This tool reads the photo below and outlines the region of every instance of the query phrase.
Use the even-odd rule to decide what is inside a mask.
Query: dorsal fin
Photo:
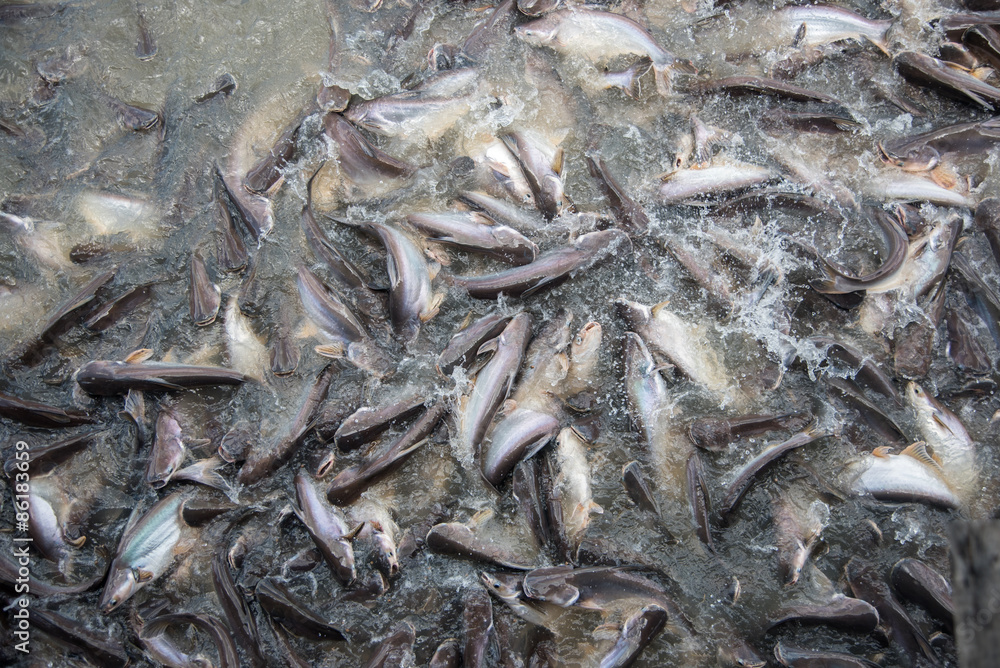
[[[935,455],[931,451],[924,441],[917,441],[912,444],[903,450],[900,454],[909,456],[919,461],[930,468],[943,477],[944,473],[940,459]]]
[[[127,363],[134,364],[145,362],[153,356],[153,351],[150,349],[139,349],[127,355],[124,361]]]
[[[892,451],[892,446],[879,446],[874,449],[872,453],[873,456],[881,458],[887,458],[891,455]]]

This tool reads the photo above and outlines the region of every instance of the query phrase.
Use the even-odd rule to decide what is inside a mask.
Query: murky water
[[[0,348],[13,351],[34,336],[57,307],[103,270],[118,268],[99,301],[151,282],[153,298],[101,334],[72,326],[31,365],[7,358],[0,391],[93,413],[104,429],[93,445],[52,470],[47,481],[73,499],[70,521],[88,538],[63,570],[37,557],[31,573],[42,580],[80,582],[105,570],[132,509],[164,497],[143,482],[149,444],[137,446],[118,397],[93,399],[76,390],[73,371],[93,359],[119,359],[147,347],[157,360],[240,367],[258,379],[239,388],[147,395],[148,429],[161,409],[172,408],[192,438],[217,442],[236,424],[251,426],[251,448],[267,447],[286,431],[325,360],[312,351],[323,340],[300,305],[295,279],[299,264],[323,272],[298,225],[308,178],[319,168],[312,195],[317,218],[329,238],[377,284],[387,284],[384,250],[359,231],[323,215],[398,224],[411,212],[451,210],[459,191],[498,186],[481,164],[484,150],[506,129],[535,131],[563,150],[565,191],[578,211],[613,220],[584,158],[599,155],[650,216],[651,227],[611,259],[548,291],[524,299],[474,300],[444,277],[496,271],[499,262],[452,249],[433,289],[446,294],[440,310],[407,348],[378,331],[398,368],[381,382],[341,360],[326,403],[346,414],[366,403],[380,406],[414,391],[458,399],[470,388],[464,377],[442,378],[433,365],[449,338],[469,317],[529,310],[539,328],[564,307],[574,313],[572,331],[593,319],[605,329],[595,383],[600,432],[588,451],[594,499],[602,508],[586,532],[611,561],[649,565],[692,622],[696,637],[662,634],[635,665],[717,665],[716,646],[735,635],[768,657],[776,640],[845,651],[901,666],[906,657],[876,637],[819,626],[763,631],[770,614],[791,601],[824,600],[852,556],[864,556],[885,573],[900,557],[916,556],[947,573],[947,525],[955,516],[989,517],[997,505],[996,454],[981,447],[982,485],[965,511],[947,512],[916,504],[891,505],[832,495],[852,461],[884,442],[851,411],[836,406],[818,376],[848,372],[823,360],[804,339],[825,334],[853,344],[893,376],[892,350],[897,329],[922,316],[920,305],[872,294],[859,309],[841,311],[808,287],[821,272],[803,244],[850,267],[875,267],[881,243],[877,228],[849,208],[851,198],[875,205],[889,202],[877,185],[891,170],[879,161],[876,142],[987,115],[906,83],[872,44],[840,45],[796,76],[794,84],[836,96],[859,123],[851,132],[764,131],[761,121],[781,110],[818,107],[774,98],[678,92],[663,99],[646,73],[636,100],[595,83],[605,67],[623,69],[635,59],[620,56],[600,64],[528,45],[503,29],[477,55],[478,81],[464,115],[431,131],[372,138],[379,149],[418,168],[412,178],[370,187],[349,181],[312,102],[321,83],[339,85],[366,99],[393,93],[427,76],[427,53],[437,44],[460,45],[493,8],[446,2],[387,3],[371,13],[349,3],[148,3],[142,10],[158,50],[148,61],[136,58],[137,13],[132,3],[74,3],[52,16],[0,25],[0,115],[24,134],[0,134],[0,192],[7,210],[33,219],[34,229],[0,233]],[[193,532],[171,571],[135,594],[134,605],[165,598],[171,610],[221,615],[211,586],[210,558],[241,540],[248,550],[237,579],[249,592],[264,575],[277,576],[315,609],[349,631],[350,643],[292,640],[295,651],[312,665],[360,665],[401,619],[416,628],[416,662],[423,665],[444,638],[462,636],[462,594],[479,585],[480,564],[423,550],[406,559],[385,594],[357,603],[323,563],[303,574],[282,566],[314,543],[289,510],[295,472],[312,467],[329,449],[311,434],[287,464],[261,483],[238,490],[244,508]],[[771,469],[749,492],[727,527],[714,526],[715,556],[693,534],[683,491],[663,484],[683,477],[689,421],[703,415],[805,411],[840,431],[796,452]],[[402,535],[427,531],[429,519],[465,522],[493,511],[480,530],[542,562],[506,483],[496,495],[458,446],[454,418],[398,472],[368,489],[361,503],[387,509]],[[664,442],[651,449],[631,425],[623,381],[623,323],[614,310],[618,297],[668,308],[700,329],[696,345],[715,349],[736,393],[725,401],[682,377],[670,385],[671,415]],[[228,342],[224,314],[247,272],[225,274],[216,260],[213,167],[244,174],[303,113],[296,153],[273,200],[275,229],[253,253],[259,289],[248,321],[254,338],[245,357]],[[764,32],[745,40],[773,8],[752,3],[717,10],[705,4],[625,3],[613,9],[648,25],[658,44],[695,63],[702,79],[763,74],[792,50]],[[843,218],[770,207],[725,216],[705,206],[665,206],[656,201],[657,180],[685,156],[692,116],[729,133],[712,161],[757,163],[778,170],[785,191],[816,194],[844,213]],[[787,494],[820,499],[830,508],[823,539],[798,585],[784,586],[778,570],[770,497]],[[941,323],[924,386],[955,410],[980,446],[995,440],[993,396],[959,391],[973,377],[951,363]],[[903,2],[850,4],[864,16],[892,20],[890,51],[932,50],[941,38],[927,23],[951,7]],[[613,642],[600,613],[572,609],[552,635],[564,665],[595,665]],[[126,604],[108,616],[97,611],[99,591],[51,604],[99,634],[136,644]],[[205,258],[224,305],[215,324],[198,328],[188,313],[188,266],[194,251]],[[778,268],[779,280],[748,306],[726,310],[665,248],[685,248],[744,303],[768,268]],[[623,464],[641,461],[668,516],[673,542],[629,501],[620,483]],[[778,435],[744,441],[726,453],[703,453],[710,495],[719,504],[738,468]],[[970,188],[975,200],[999,194],[995,153],[956,162],[957,189]],[[998,276],[984,239],[971,233],[971,211],[923,205],[928,222],[957,214],[971,237],[962,247],[993,286]],[[538,230],[523,230],[544,252],[596,227],[595,217],[567,215]],[[276,378],[260,355],[286,324],[302,354],[294,375]],[[104,96],[163,113],[164,132],[124,130]],[[27,429],[6,420],[0,424],[3,445],[54,443],[61,432]],[[494,614],[517,646],[534,632],[494,599]],[[915,99],[928,113],[917,119],[886,102],[880,89]],[[34,657],[62,666],[69,656],[38,634]],[[919,437],[911,410],[882,406],[912,441]],[[227,71],[239,84],[234,94],[196,102]],[[361,581],[373,574],[371,545],[358,542]],[[89,262],[71,261],[71,252],[88,243],[107,251]],[[967,299],[959,281],[949,279],[947,305],[955,309]],[[984,324],[968,321],[995,363],[997,353]],[[783,358],[790,349],[802,353],[774,390]],[[363,453],[336,453],[335,472],[359,462]],[[4,492],[3,528],[12,528],[11,493]],[[43,84],[37,69],[62,71],[60,83]],[[937,628],[923,611],[909,608],[927,632]],[[954,665],[954,648],[946,641],[942,656]],[[138,666],[149,659],[129,648]],[[742,594],[731,603],[734,580]]]

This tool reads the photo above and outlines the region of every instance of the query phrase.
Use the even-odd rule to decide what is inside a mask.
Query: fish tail
[[[885,32],[878,38],[868,35],[864,37],[890,59],[892,58],[892,54],[889,52],[887,39]]]
[[[672,72],[671,65],[658,65],[654,64],[653,67],[657,91],[661,96],[666,97],[670,95],[672,90]]]

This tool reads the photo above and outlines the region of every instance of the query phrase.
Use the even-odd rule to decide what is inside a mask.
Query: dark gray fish
[[[138,37],[135,53],[136,57],[141,60],[148,60],[154,57],[157,52],[157,46],[154,38],[150,31],[146,20],[145,11],[145,6],[141,3],[136,2],[136,6]]]
[[[172,664],[183,666],[197,665],[206,659],[197,656],[192,660],[168,639],[165,633],[167,628],[176,625],[188,625],[196,627],[208,634],[217,650],[220,668],[239,668],[240,663],[235,644],[231,636],[232,632],[225,624],[216,618],[208,615],[187,613],[158,615],[144,624],[138,632],[139,637],[149,648],[149,643],[159,637],[162,642],[169,644],[172,656],[190,660]]]
[[[974,221],[976,228],[982,232],[987,239],[996,261],[1000,266],[1000,198],[986,198],[980,202],[975,212]]]
[[[409,177],[417,170],[414,166],[392,157],[370,143],[347,119],[336,113],[328,113],[324,120],[325,133],[338,145],[338,162],[347,178],[360,185],[372,185],[388,179],[404,179]]]
[[[84,449],[94,441],[97,436],[106,433],[102,431],[88,431],[54,443],[42,446],[30,447],[25,450],[12,449],[3,463],[3,471],[11,479],[17,471],[26,472],[36,475],[40,473],[40,467],[53,465]]]
[[[596,181],[601,191],[608,200],[620,227],[629,234],[635,234],[644,232],[650,223],[644,209],[629,196],[609,171],[603,159],[587,156],[588,169],[591,175]]]
[[[13,2],[0,6],[0,25],[11,25],[23,21],[41,18],[46,18],[62,12],[68,7],[68,3],[41,2],[33,3],[19,3]]]
[[[490,16],[472,30],[462,46],[462,52],[472,59],[482,59],[494,44],[499,43],[509,34],[513,23],[517,16],[515,0],[501,0],[490,14]]]
[[[107,302],[99,309],[91,315],[81,324],[90,331],[102,332],[111,327],[127,315],[150,299],[152,284],[144,284],[132,288],[115,298]]]
[[[221,385],[239,385],[249,379],[241,373],[221,367],[201,366],[154,362],[126,362],[101,360],[87,363],[76,372],[76,380],[81,389],[90,394],[99,395],[124,394],[130,390],[155,391],[169,391]]]
[[[356,577],[354,553],[351,541],[361,527],[350,530],[339,512],[328,505],[315,488],[314,484],[300,471],[295,478],[296,497],[298,506],[295,510],[296,514],[306,527],[335,575],[342,584],[349,585]]]
[[[653,515],[662,521],[662,515],[658,503],[650,488],[647,478],[638,461],[632,461],[624,466],[622,470],[623,485],[630,499],[642,510]]]
[[[406,668],[415,665],[413,647],[415,640],[415,629],[408,621],[402,621],[397,624],[393,633],[381,641],[373,654],[365,664],[363,668]]]
[[[296,143],[301,121],[296,121],[293,125],[284,131],[279,137],[266,155],[251,168],[243,179],[243,186],[252,193],[265,196],[269,196],[279,187],[284,175],[283,171],[287,165],[295,156]]]
[[[333,441],[338,448],[344,451],[350,451],[372,441],[383,432],[405,422],[418,414],[425,407],[426,393],[420,392],[379,408],[362,407],[345,419],[334,434]]]
[[[530,264],[505,270],[491,275],[472,277],[451,277],[451,283],[467,289],[471,297],[479,299],[494,299],[503,294],[513,297],[526,297],[555,286],[576,275],[587,270],[620,250],[623,244],[630,244],[626,233],[616,229],[592,232],[579,236],[573,244],[545,252]]]
[[[711,532],[709,517],[711,511],[709,494],[706,486],[704,468],[699,455],[696,450],[689,457],[686,468],[687,495],[691,508],[694,525],[699,538],[712,553],[716,552]]]
[[[523,590],[523,574],[495,573],[481,572],[480,577],[488,592],[501,600],[519,617],[532,624],[545,627],[562,615],[564,609],[556,605],[535,600],[526,597]]]
[[[861,127],[860,123],[847,112],[827,111],[802,111],[779,108],[768,109],[761,117],[760,124],[769,129],[789,128],[797,132],[812,132],[835,133],[855,131]],[[757,195],[746,195],[749,197]]]
[[[301,444],[311,428],[319,408],[326,399],[331,384],[338,371],[335,364],[330,363],[322,369],[309,389],[295,418],[286,431],[271,444],[258,443],[247,456],[238,476],[239,482],[244,485],[250,485],[262,479],[286,463]]]
[[[1000,89],[983,82],[971,75],[951,67],[938,59],[915,52],[904,52],[895,56],[894,61],[895,67],[903,76],[914,84],[928,86],[961,101],[972,102],[990,110],[994,110],[994,105],[1000,104]]]
[[[921,657],[934,666],[942,665],[936,653],[927,640],[923,633],[892,594],[887,583],[880,577],[873,565],[858,557],[853,557],[845,567],[846,579],[855,596],[866,601],[875,607],[883,624],[888,626],[893,640],[900,645],[909,657],[911,663],[916,664]]]
[[[241,234],[235,225],[226,199],[223,195],[216,180],[215,191],[213,198],[217,228],[217,254],[218,264],[224,271],[231,272],[241,271],[247,266],[249,258],[245,243]]]
[[[135,131],[147,131],[159,128],[162,136],[163,128],[163,118],[160,113],[141,107],[127,104],[109,95],[101,93],[101,97],[115,114],[120,124],[127,129]]]
[[[532,262],[536,257],[538,250],[536,245],[515,229],[504,225],[496,225],[485,215],[475,212],[453,212],[455,213],[411,214],[407,216],[407,223],[427,236],[431,242],[453,245],[462,249],[488,254],[515,265],[523,265]]]
[[[459,194],[458,199],[461,203],[483,213],[499,224],[507,225],[516,229],[533,230],[544,230],[548,224],[537,210],[524,208],[512,203],[508,200],[496,198],[484,193],[476,191],[465,191]]]
[[[992,362],[979,340],[972,332],[960,313],[954,309],[949,309],[945,317],[948,333],[947,354],[957,367],[974,374],[985,374],[990,372],[992,368]]]
[[[537,460],[533,458],[520,461],[514,469],[512,485],[512,493],[520,508],[538,546],[543,548],[549,545],[551,538],[551,533],[549,525],[541,474]]]
[[[238,175],[224,174],[216,163],[215,168],[216,177],[223,187],[229,201],[238,213],[241,222],[251,236],[260,246],[263,238],[267,236],[273,228],[274,224],[273,206],[270,199],[250,192],[240,184]]]
[[[478,538],[467,525],[455,522],[435,524],[426,535],[425,543],[431,550],[444,554],[450,554],[517,570],[528,571],[536,566],[524,563],[521,556],[510,552],[505,546]]]
[[[360,272],[327,238],[317,223],[311,208],[313,183],[321,168],[315,171],[309,179],[306,188],[306,200],[303,205],[301,216],[301,226],[307,242],[313,252],[328,268],[335,280],[351,291],[364,291],[368,289],[365,281]],[[372,298],[366,301],[364,305],[369,308],[375,303],[376,299]]]
[[[327,491],[327,500],[336,505],[347,505],[378,479],[399,468],[411,454],[424,445],[438,423],[443,419],[450,409],[447,401],[439,400],[426,410],[423,416],[419,419],[383,453],[356,465],[343,470],[335,476]]]
[[[69,585],[55,585],[39,579],[29,574],[27,578],[27,584],[32,594],[42,597],[76,597],[80,594],[97,588],[104,579],[103,569],[99,574],[88,580],[77,584]],[[0,554],[0,583],[4,584],[6,589],[13,590],[17,586],[23,586],[25,582],[24,576],[19,573],[20,566],[15,558],[9,553]]]
[[[461,654],[459,641],[455,638],[450,638],[441,642],[437,648],[428,665],[428,668],[458,668],[461,664]]]
[[[875,209],[872,217],[881,230],[886,250],[879,255],[883,258],[881,265],[876,270],[860,276],[837,263],[821,258],[825,271],[830,275],[829,279],[812,281],[809,285],[819,292],[826,294],[845,294],[874,288],[879,283],[902,268],[907,257],[909,246],[909,237],[897,218],[880,209]]]
[[[482,346],[480,353],[493,351],[493,356],[478,373],[471,393],[463,405],[459,428],[462,451],[472,456],[478,453],[486,431],[500,406],[509,395],[520,367],[530,338],[533,320],[531,314],[519,313],[509,323],[500,335]]]
[[[165,409],[160,412],[157,418],[154,442],[146,471],[146,482],[156,489],[160,489],[166,485],[180,468],[187,456],[187,449],[184,443],[182,429],[175,415],[172,411]]]
[[[616,603],[626,600],[638,600],[659,605],[668,610],[675,610],[676,606],[660,585],[649,579],[631,572],[623,568],[602,566],[577,568],[568,565],[535,569],[525,575],[522,586],[525,594],[532,599],[552,603],[561,607],[577,607],[593,610],[605,610]]]
[[[816,102],[834,105],[843,108],[844,106],[838,99],[824,93],[799,87],[780,80],[751,76],[733,76],[720,79],[712,80],[699,84],[697,91],[703,94],[708,93],[723,92],[732,95],[750,94],[774,96],[801,102]]]
[[[527,409],[516,409],[498,423],[492,432],[489,444],[482,454],[481,467],[484,478],[496,489],[520,460],[530,458],[551,441],[559,431],[559,421],[550,415]]]
[[[1000,65],[1000,33],[993,26],[985,25],[979,25],[969,28],[962,36],[962,40],[974,53],[983,57],[995,68]]]
[[[195,103],[203,103],[219,95],[229,96],[237,89],[238,85],[233,75],[227,72],[219,76],[213,83],[206,93],[195,98]]]
[[[983,155],[1000,141],[1000,119],[993,118],[988,120],[951,125],[935,130],[886,142],[879,141],[878,145],[880,156],[884,161],[908,171],[929,171],[938,166],[943,158],[950,155],[968,156]]]
[[[30,426],[45,428],[64,428],[94,423],[98,420],[82,412],[70,409],[69,410],[5,394],[0,392],[0,416]]]
[[[255,668],[260,668],[266,664],[261,651],[261,642],[256,624],[246,599],[237,589],[228,565],[224,551],[218,551],[212,559],[212,576],[215,593],[234,639]]]
[[[851,380],[834,376],[827,376],[824,381],[851,407],[857,410],[861,418],[877,433],[889,443],[904,446],[911,441],[884,411],[866,398],[861,388]]]
[[[300,601],[282,584],[270,577],[260,579],[255,589],[255,596],[262,610],[273,620],[289,632],[295,635],[312,640],[330,640],[337,641],[346,640],[344,634],[329,621],[307,607]]]
[[[892,381],[873,359],[850,345],[831,337],[821,336],[814,336],[806,339],[817,346],[825,349],[827,357],[832,357],[850,366],[856,381],[860,382],[891,400],[898,406],[902,406],[902,398]]]
[[[195,252],[191,256],[190,267],[189,300],[191,317],[197,326],[206,326],[212,324],[216,319],[221,303],[221,288],[212,282],[209,276],[205,265],[199,254]]]
[[[902,596],[922,606],[944,625],[952,633],[955,622],[955,607],[951,585],[945,577],[922,561],[912,558],[904,558],[894,565],[891,574],[892,587]]]
[[[123,668],[129,664],[130,660],[121,641],[113,638],[106,630],[102,632],[94,631],[91,626],[57,612],[34,605],[30,612],[32,630],[38,629],[58,640],[60,644],[68,646],[87,657],[96,665],[112,668]]]
[[[630,616],[625,622],[613,648],[601,659],[600,668],[622,668],[632,665],[642,652],[656,637],[665,627],[668,617],[666,610],[655,604],[651,604],[644,607]]]
[[[47,320],[42,327],[38,337],[39,341],[46,341],[69,323],[71,317],[78,315],[78,311],[93,300],[97,291],[112,280],[117,272],[117,267],[98,275],[86,284],[68,300],[61,305]]]
[[[486,342],[497,337],[511,320],[511,316],[507,316],[495,313],[491,313],[481,318],[453,335],[437,360],[437,369],[442,375],[450,376],[452,371],[460,365],[469,370],[476,361],[479,349]]]
[[[463,668],[481,668],[486,665],[486,658],[487,650],[493,635],[494,627],[492,604],[490,594],[481,587],[476,587],[463,595],[463,622],[465,639],[462,664]]]
[[[880,668],[878,664],[863,658],[840,652],[813,650],[778,642],[775,646],[774,651],[775,657],[780,664],[789,668]]]
[[[711,417],[699,418],[691,422],[688,431],[689,437],[693,444],[703,449],[717,452],[726,450],[736,440],[778,430],[794,430],[803,428],[811,421],[810,416],[802,413],[784,413],[786,414],[747,415],[729,418],[719,418]]]
[[[766,469],[789,452],[832,434],[814,425],[782,442],[768,447],[764,449],[742,467],[730,485],[720,509],[720,516],[725,522],[735,509],[760,472]]]
[[[291,375],[297,368],[300,358],[300,347],[293,337],[286,323],[280,323],[273,331],[269,352],[270,371],[276,376],[283,377]]]
[[[878,612],[869,602],[860,599],[838,595],[830,603],[794,605],[783,607],[772,614],[769,619],[767,629],[789,622],[804,624],[819,624],[869,633],[875,630],[879,622]]]

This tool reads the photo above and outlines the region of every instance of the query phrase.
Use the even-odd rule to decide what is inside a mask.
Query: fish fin
[[[992,76],[996,72],[993,68],[985,66],[981,66],[975,68],[968,72],[972,76],[981,81],[985,81]]]
[[[871,454],[876,457],[883,458],[887,458],[891,455],[892,451],[892,446],[879,446],[874,449]]]
[[[345,351],[343,344],[339,343],[332,344],[314,346],[314,351],[321,356],[334,359],[344,357]]]
[[[65,541],[70,545],[76,548],[82,547],[86,542],[86,535],[82,535],[74,539],[71,539],[64,536]]]
[[[545,277],[540,281],[520,295],[523,299],[531,296],[544,289],[548,286],[564,279],[564,275],[559,277]]]
[[[444,299],[445,295],[444,293],[438,293],[433,296],[429,305],[429,309],[425,312],[419,315],[419,318],[422,323],[426,323],[431,319],[436,316]]]
[[[493,518],[495,512],[490,508],[484,508],[473,515],[467,526],[470,530],[476,527],[481,526]]]
[[[508,415],[517,409],[518,403],[513,399],[506,399],[501,405],[496,413],[501,416],[505,416]]]
[[[505,134],[499,137],[500,139],[511,154],[516,158],[518,157],[517,148],[517,142],[515,137],[511,134]],[[510,177],[509,172],[504,175]]]
[[[669,305],[670,301],[669,300],[665,300],[651,307],[650,310],[652,317],[656,317],[659,311]]]
[[[807,33],[807,25],[804,21],[796,31],[796,32],[793,38],[791,46],[794,48],[799,48],[805,40]]]
[[[554,172],[561,177],[562,175],[564,164],[564,151],[561,147],[557,149],[552,161],[551,167]]]
[[[959,176],[953,170],[946,166],[939,163],[935,168],[931,170],[930,175],[933,182],[942,187],[950,190],[955,189],[959,181]]]
[[[144,362],[150,359],[153,355],[153,351],[150,349],[139,349],[127,355],[124,361],[131,364],[136,364]]]
[[[944,473],[940,459],[930,451],[927,445],[924,441],[917,441],[904,449],[900,454],[910,456],[933,470],[943,477]]]
[[[363,521],[342,537],[345,539],[351,541],[353,541],[364,528],[366,523]]]
[[[458,328],[455,333],[463,331],[471,324],[473,316],[473,312],[469,311],[466,316],[460,324]]]
[[[993,105],[988,102],[983,98],[971,91],[963,88],[959,90],[972,100],[978,104],[991,111],[995,110],[994,109]]]
[[[655,83],[658,92],[661,96],[666,97],[670,96],[672,89],[672,84],[671,82],[672,74],[670,65],[662,66],[658,66],[654,64],[653,66]]]
[[[884,39],[875,39],[870,36],[865,35],[863,38],[872,44],[882,52],[882,53],[889,58],[892,58],[892,56],[888,49],[888,46]]]
[[[433,261],[428,264],[428,274],[431,281],[435,280],[443,266],[450,266],[451,259],[445,251],[432,256]]]
[[[398,267],[392,254],[390,252],[387,256],[387,269],[391,288],[394,288],[399,285],[401,278],[399,272]]]
[[[500,338],[499,336],[485,342],[481,345],[477,351],[477,356],[495,352],[498,349]]]
[[[154,573],[150,571],[140,568],[136,570],[136,580],[141,583],[151,581],[154,577]]]

